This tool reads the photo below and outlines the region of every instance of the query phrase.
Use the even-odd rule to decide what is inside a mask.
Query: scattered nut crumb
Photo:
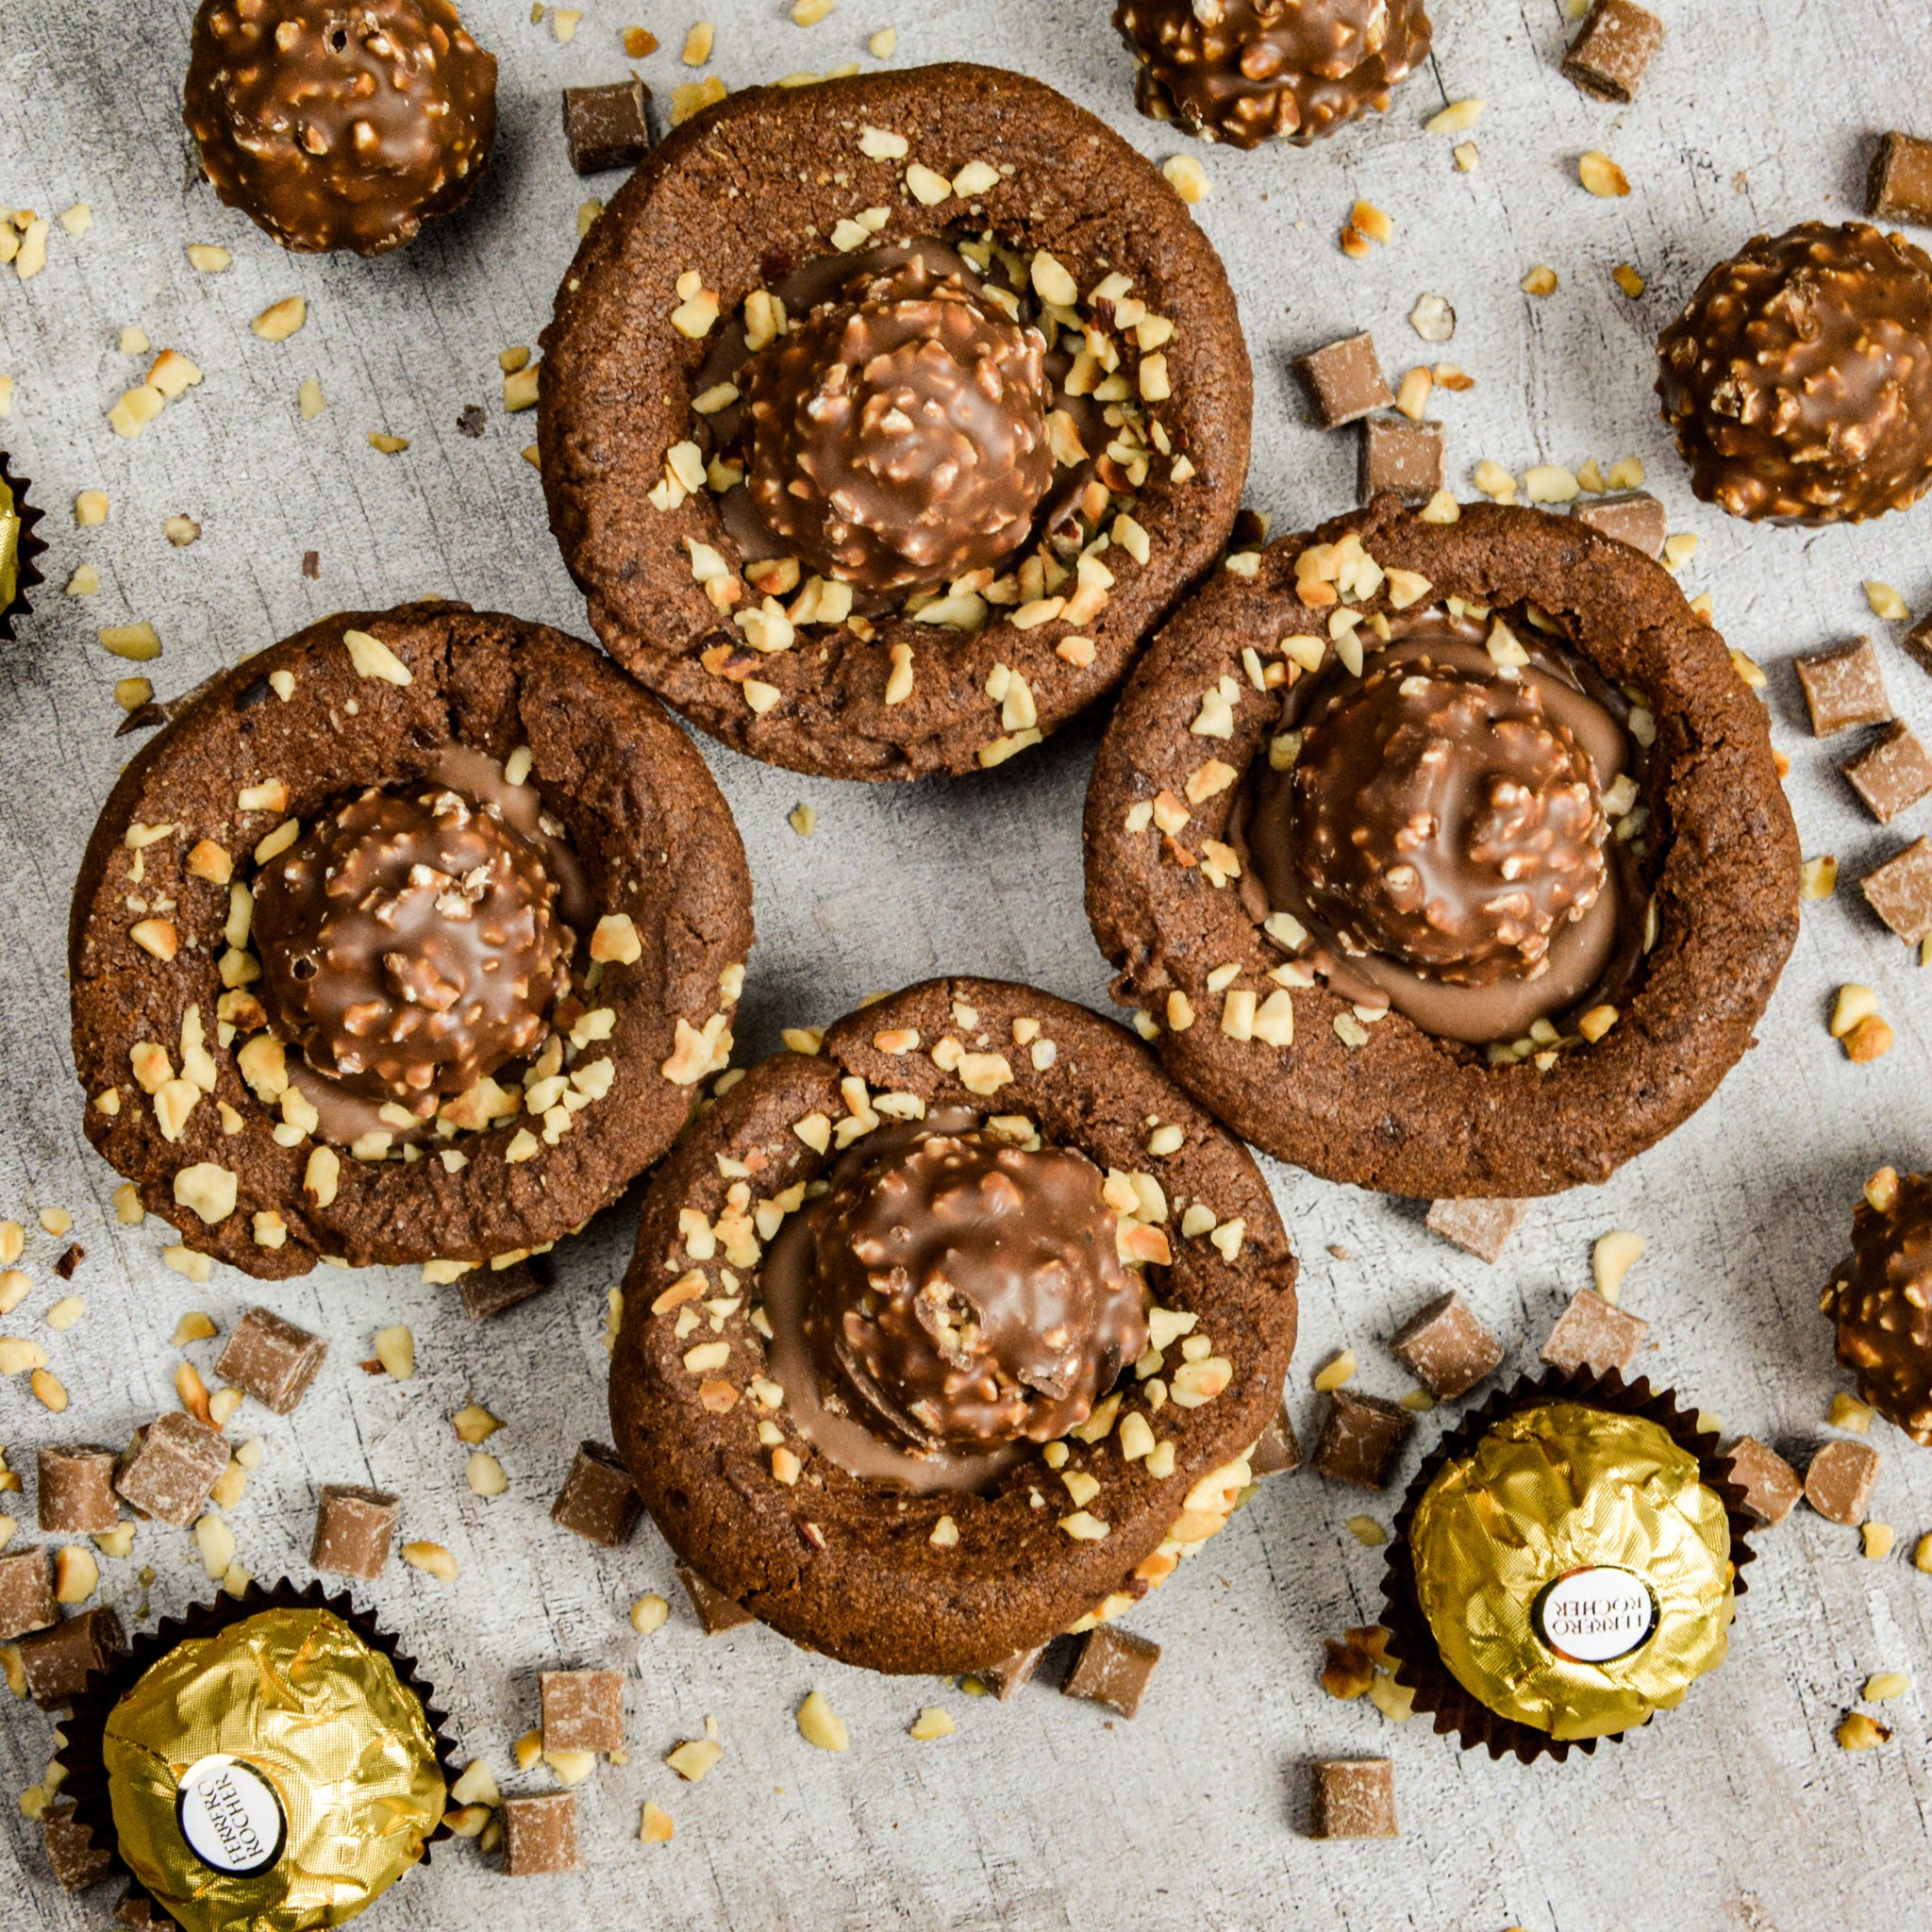
[[[846,1726],[824,1700],[822,1693],[815,1690],[807,1696],[796,1713],[797,1728],[805,1740],[818,1748],[832,1752],[844,1752],[849,1746],[849,1736]]]

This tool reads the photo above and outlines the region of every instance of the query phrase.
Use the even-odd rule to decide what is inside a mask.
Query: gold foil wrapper
[[[19,554],[22,526],[12,490],[4,479],[0,479],[0,610],[9,607],[17,594],[19,573]]]
[[[114,1705],[100,1745],[120,1856],[142,1886],[190,1932],[302,1932],[352,1919],[420,1859],[443,1813],[447,1791],[428,1718],[389,1658],[326,1608],[275,1607],[236,1622],[210,1637],[185,1640],[156,1661]]]
[[[1517,1410],[1493,1423],[1470,1453],[1447,1461],[1418,1503],[1408,1535],[1419,1603],[1445,1666],[1468,1693],[1491,1710],[1563,1740],[1618,1734],[1681,1702],[1692,1681],[1724,1660],[1733,1608],[1733,1569],[1726,1504],[1701,1477],[1699,1461],[1655,1421],[1559,1399]]]

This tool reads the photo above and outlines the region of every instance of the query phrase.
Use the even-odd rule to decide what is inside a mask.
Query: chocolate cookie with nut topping
[[[1130,683],[1100,749],[1089,793],[1085,828],[1088,915],[1138,1027],[1182,1086],[1264,1151],[1328,1177],[1417,1197],[1523,1198],[1598,1180],[1690,1117],[1747,1047],[1796,935],[1797,848],[1760,706],[1740,678],[1721,640],[1661,568],[1628,546],[1541,510],[1483,505],[1411,513],[1387,494],[1308,535],[1240,554],[1167,626]]]
[[[70,938],[75,1053],[90,1139],[182,1238],[172,1257],[191,1273],[209,1255],[263,1278],[302,1274],[324,1257],[352,1265],[421,1262],[432,1280],[515,1262],[579,1226],[665,1150],[689,1117],[704,1078],[724,1067],[751,931],[749,874],[730,813],[698,754],[657,702],[586,644],[547,628],[446,602],[327,619],[210,680],[128,766],[102,811],[76,889]]]
[[[1248,1458],[1274,1415],[1296,1329],[1295,1262],[1260,1174],[1245,1149],[1181,1093],[1131,1035],[1082,1009],[1019,985],[958,978],[926,982],[870,1006],[718,1088],[723,1091],[652,1182],[626,1285],[609,1390],[615,1441],[660,1529],[705,1583],[795,1641],[846,1661],[894,1674],[988,1670],[1059,1633],[1120,1616],[1224,1524],[1255,1472]]]
[[[344,250],[374,256],[411,241],[425,219],[451,212],[465,202],[490,157],[496,126],[496,60],[467,33],[449,0],[203,0],[194,23],[183,112],[208,176],[223,202],[239,208],[286,248],[306,252]]]
[[[1835,1323],[1837,1359],[1856,1374],[1859,1397],[1922,1445],[1932,1445],[1932,1174],[1901,1174],[1888,1166],[1871,1175],[1854,1217],[1852,1253],[1838,1266],[1821,1299],[1822,1311]]]
[[[1252,378],[1234,302],[1218,257],[1160,174],[1096,120],[1039,82],[979,66],[945,65],[733,95],[675,132],[624,186],[579,249],[544,335],[539,448],[553,527],[599,635],[617,660],[696,724],[742,752],[802,771],[874,780],[976,770],[1024,751],[1119,682],[1146,635],[1211,564],[1232,527],[1247,466]]]

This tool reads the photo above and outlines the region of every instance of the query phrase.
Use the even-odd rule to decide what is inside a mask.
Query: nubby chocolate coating
[[[1559,924],[1581,916],[1604,890],[1607,823],[1591,758],[1563,725],[1548,718],[1533,684],[1482,676],[1417,659],[1381,669],[1347,685],[1310,720],[1288,799],[1294,856],[1314,904],[1354,951],[1389,953],[1422,974],[1454,984],[1481,985],[1537,974]],[[1281,830],[1262,813],[1253,830],[1257,841]]]
[[[570,955],[572,936],[553,913],[558,889],[536,847],[502,820],[454,791],[407,795],[372,789],[339,808],[258,878],[254,924],[273,1020],[280,1037],[298,1043],[316,1071],[372,1099],[404,1103],[420,1117],[540,1043]]]
[[[1822,1298],[1822,1309],[1835,1324],[1837,1359],[1856,1374],[1860,1396],[1920,1444],[1932,1444],[1932,1174],[1890,1176],[1883,1173],[1872,1182],[1854,1217],[1853,1251],[1835,1272]]]
[[[1422,0],[1119,0],[1114,21],[1140,61],[1136,98],[1143,112],[1159,119],[1178,119],[1198,134],[1247,149],[1276,136],[1306,142],[1334,131],[1370,109],[1386,109],[1391,89],[1429,54],[1433,31]]]
[[[1807,222],[1774,238],[1759,235],[1707,275],[1680,317],[1660,337],[1658,394],[1699,497],[1745,519],[1815,525],[1865,519],[1909,507],[1932,486],[1932,258],[1912,244],[1867,225]]]
[[[751,433],[747,488],[766,525],[816,571],[874,592],[938,584],[996,563],[1024,541],[1055,468],[1046,430],[1047,389],[1041,332],[1014,322],[961,274],[940,275],[918,255],[819,309],[747,365],[745,385]]]
[[[425,219],[460,207],[488,159],[494,135],[496,62],[466,31],[447,0],[204,0],[194,25],[183,111],[216,192],[291,250],[380,253],[412,240]]]
[[[1148,1341],[1141,1284],[1117,1257],[1115,1212],[1103,1197],[1101,1173],[1083,1154],[1064,1148],[1024,1149],[974,1130],[927,1135],[836,1182],[816,1212],[813,1283],[802,1325],[821,1366],[867,1423],[921,1448],[987,1450],[1024,1439],[1051,1441],[1079,1424]]]

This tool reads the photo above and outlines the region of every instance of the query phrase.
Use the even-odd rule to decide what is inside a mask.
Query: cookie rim
[[[1117,971],[1115,997],[1141,1009],[1168,1072],[1228,1124],[1269,1154],[1328,1179],[1413,1197],[1530,1198],[1597,1181],[1690,1119],[1745,1051],[1797,936],[1797,832],[1773,760],[1767,716],[1738,676],[1722,640],[1657,563],[1572,519],[1517,506],[1464,505],[1456,523],[1429,523],[1387,493],[1307,533],[1286,536],[1213,581],[1161,632],[1123,695],[1097,756],[1085,809],[1086,903],[1095,939]],[[1260,750],[1276,706],[1237,704],[1232,745],[1190,733],[1200,691],[1226,674],[1254,696],[1240,656],[1242,643],[1326,628],[1326,613],[1298,601],[1292,564],[1304,548],[1355,533],[1385,566],[1418,571],[1441,592],[1504,604],[1527,600],[1579,618],[1579,648],[1613,683],[1633,680],[1649,695],[1658,729],[1642,799],[1672,831],[1651,888],[1661,926],[1643,974],[1608,1034],[1543,1073],[1530,1060],[1501,1069],[1474,1062],[1393,1011],[1350,1049],[1334,1029],[1350,1008],[1321,986],[1294,993],[1295,1044],[1276,1050],[1221,1032],[1222,996],[1206,989],[1213,967],[1239,960],[1241,980],[1270,993],[1266,972],[1280,961],[1230,890],[1217,893],[1192,870],[1162,862],[1156,835],[1124,830],[1127,808],[1164,788],[1179,793],[1206,756],[1224,756],[1241,771]],[[1221,834],[1239,784],[1199,806],[1186,836]],[[1186,994],[1199,1018],[1176,1034],[1156,1013],[1173,990]],[[1611,1152],[1591,1151],[1605,1120],[1620,1122]],[[1387,587],[1354,608],[1387,609]],[[1748,964],[1724,957],[1744,935]],[[1257,1055],[1291,1054],[1286,1071]]]
[[[846,1016],[826,1031],[819,1055],[776,1054],[732,1083],[654,1176],[643,1208],[609,1380],[613,1439],[661,1533],[702,1578],[798,1643],[859,1666],[900,1674],[986,1669],[1082,1624],[1102,1606],[1114,1615],[1152,1586],[1132,1574],[1159,1552],[1197,1484],[1241,1460],[1275,1414],[1295,1338],[1297,1263],[1259,1168],[1242,1145],[1174,1088],[1138,1041],[1114,1023],[1024,985],[957,975],[925,980]],[[1234,1378],[1221,1395],[1190,1409],[1169,1403],[1153,1418],[1156,1436],[1177,1441],[1174,1474],[1159,1479],[1112,1455],[1098,1458],[1104,1485],[1092,1504],[1111,1528],[1104,1541],[1076,1541],[1056,1525],[1075,1505],[1057,1474],[1029,1455],[989,1491],[904,1498],[811,1457],[805,1466],[824,1483],[780,1487],[755,1432],[758,1418],[782,1414],[744,1399],[720,1414],[704,1408],[669,1307],[650,1305],[693,1261],[676,1246],[680,1208],[711,1212],[727,1191],[716,1158],[728,1150],[787,1142],[787,1187],[826,1169],[841,1152],[817,1153],[791,1131],[810,1105],[841,1116],[840,1079],[856,1074],[878,1096],[896,1090],[985,1114],[1020,1110],[1101,1162],[1183,1176],[1234,1158],[1240,1195],[1220,1208],[1245,1220],[1240,1260],[1230,1265],[1207,1238],[1178,1235],[1185,1180],[1169,1202],[1174,1264],[1159,1286],[1162,1305],[1195,1310],[1215,1349],[1235,1355]],[[1014,1077],[991,1098],[971,1091],[929,1057],[963,1000]],[[1080,1114],[1094,1064],[1132,1070],[1134,1099],[1097,1123]],[[1043,1071],[1012,1042],[1011,1020],[1034,1017],[1058,1052]],[[1147,1155],[1145,1116],[1183,1124],[1188,1141],[1171,1158]],[[740,1378],[763,1372],[738,1321],[730,1365]],[[885,1598],[897,1613],[851,1629],[851,1606]],[[874,1039],[916,1024],[922,1047],[892,1055]],[[985,1535],[998,1533],[1001,1562],[962,1579],[959,1563],[989,1555]],[[889,1530],[890,1540],[858,1544],[846,1540],[855,1524]],[[930,1535],[943,1516],[954,1520],[958,1541],[935,1546]],[[821,1566],[813,1528],[837,1556]],[[1014,1604],[1014,1578],[1024,1577],[1026,1602]]]
[[[808,774],[885,779],[969,773],[999,760],[1008,731],[983,686],[995,662],[1026,675],[1046,735],[1120,683],[1150,631],[1213,563],[1235,522],[1248,464],[1253,376],[1233,292],[1213,245],[1155,166],[1093,115],[1041,82],[998,69],[957,62],[733,94],[675,129],[620,189],[577,250],[543,333],[538,446],[552,530],[607,651],[692,724],[744,754]],[[892,209],[877,240],[916,239],[945,226],[944,206],[926,209],[905,190],[898,162],[867,158],[856,145],[861,125],[905,121],[948,141],[948,175],[971,160],[1008,161],[1023,171],[958,206],[1042,248],[1059,242],[1083,286],[1101,273],[1076,243],[1082,227],[1108,218],[1123,222],[1137,288],[1188,287],[1189,313],[1164,351],[1195,475],[1182,485],[1151,475],[1135,508],[1163,567],[1124,564],[1100,621],[1075,625],[1057,618],[1024,630],[998,622],[960,634],[899,617],[881,622],[859,664],[883,694],[893,643],[909,643],[938,700],[870,705],[875,724],[923,722],[899,737],[853,729],[858,702],[841,679],[851,643],[817,677],[761,716],[750,711],[740,685],[701,669],[699,646],[740,635],[693,580],[686,539],[738,555],[707,491],[663,512],[645,504],[673,445],[687,437],[696,347],[671,325],[677,275],[701,264],[726,321],[764,276],[748,197],[738,197],[732,222],[685,220],[722,191],[700,178],[727,147],[762,158],[778,130],[808,143],[826,179],[811,186],[766,175],[765,194],[806,195],[822,229],[874,206]],[[1110,198],[1099,208],[1033,220],[1029,178],[1050,168],[1043,139],[1062,157],[1085,142],[1108,162]],[[1093,638],[1097,655],[1084,669],[1057,657],[1054,646],[1070,633]],[[788,678],[807,661],[803,642],[783,655]],[[610,396],[660,398],[620,412]],[[642,343],[647,375],[627,374]]]
[[[702,757],[659,705],[589,645],[549,626],[434,599],[380,612],[335,612],[219,674],[194,693],[124,770],[101,809],[75,886],[68,936],[73,1041],[89,1140],[187,1247],[267,1280],[306,1274],[321,1259],[358,1266],[491,1260],[462,1235],[521,1217],[518,1256],[558,1240],[608,1204],[677,1136],[700,1090],[662,1074],[686,1031],[723,1014],[721,1065],[738,996],[725,986],[752,945],[752,886],[736,824]],[[647,792],[654,828],[723,877],[731,920],[718,935],[668,922],[669,899],[647,890],[660,862],[633,846],[609,847],[592,805],[577,795],[545,794],[600,890],[613,858],[626,875],[611,909],[631,913],[648,940],[637,965],[607,964],[599,1002],[617,1010],[610,1038],[595,1046],[616,1063],[610,1091],[585,1108],[573,1131],[528,1161],[506,1162],[506,1150],[525,1117],[465,1137],[466,1166],[450,1174],[440,1160],[364,1163],[341,1147],[337,1195],[325,1209],[304,1192],[306,1163],[319,1138],[284,1149],[272,1137],[273,1117],[240,1074],[231,1052],[215,1048],[218,1100],[241,1113],[242,1133],[222,1134],[213,1107],[194,1108],[178,1141],[165,1142],[126,1061],[140,1018],[118,1015],[126,974],[167,975],[166,1010],[199,1005],[211,1049],[228,888],[185,874],[185,852],[200,838],[243,855],[288,815],[303,819],[362,782],[408,783],[391,765],[343,780],[317,771],[278,773],[290,789],[285,809],[244,813],[236,803],[220,824],[184,829],[143,849],[178,902],[174,915],[184,934],[206,927],[210,941],[159,963],[127,939],[129,916],[108,870],[131,823],[163,824],[202,738],[236,713],[277,704],[291,725],[320,737],[336,706],[353,698],[366,718],[383,705],[397,734],[429,696],[451,736],[465,697],[456,666],[485,647],[505,652],[506,709],[475,729],[496,757],[536,740],[540,788],[546,742],[609,786]],[[173,1197],[175,1174],[200,1161],[283,1176],[275,1190],[247,1187],[232,1213],[210,1226]],[[377,637],[412,673],[409,688],[357,673],[342,639],[351,628]],[[278,1212],[289,1229],[279,1249],[258,1246],[249,1228],[258,1209]],[[558,696],[602,687],[593,734]],[[283,670],[296,675],[290,700],[274,697],[266,679]],[[103,1113],[97,1099],[109,1087],[121,1095],[116,1113]],[[490,741],[492,726],[522,732],[512,743]],[[712,989],[705,1011],[691,1003],[700,983]],[[619,1156],[607,1178],[599,1161]]]

